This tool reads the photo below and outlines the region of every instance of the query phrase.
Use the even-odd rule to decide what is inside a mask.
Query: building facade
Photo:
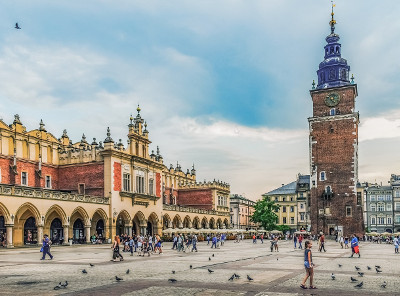
[[[251,221],[251,216],[253,215],[255,202],[237,194],[232,194],[230,197],[230,217],[231,227],[235,229],[246,229],[244,230],[256,229],[258,228],[258,224]]]
[[[278,217],[277,225],[287,225],[291,230],[293,232],[297,230],[307,230],[310,228],[309,211],[310,181],[310,176],[298,174],[297,179],[289,184],[282,184],[282,186],[262,195],[264,197],[268,197],[281,207],[276,213]]]
[[[131,117],[128,126],[128,144],[126,148],[121,139],[116,143],[111,137],[111,132],[107,128],[107,136],[104,142],[97,142],[95,138],[89,143],[84,134],[80,142],[72,143],[65,129],[59,140],[47,130],[41,120],[38,130],[27,131],[17,114],[13,123],[9,125],[0,120],[0,239],[6,240],[7,246],[39,243],[44,233],[48,233],[54,243],[65,243],[70,239],[76,242],[88,242],[91,235],[96,234],[108,239],[117,234],[146,234],[161,233],[164,228],[220,228],[229,227],[229,202],[230,188],[229,184],[217,181],[207,182],[196,182],[196,168],[183,172],[180,165],[167,167],[163,162],[163,158],[158,147],[156,151],[149,152],[149,133],[146,122],[142,119],[139,106],[136,118]]]
[[[392,190],[391,186],[385,186],[373,185],[365,188],[366,197],[367,219],[365,222],[367,230],[380,233],[386,232],[393,233],[394,228],[393,221],[393,203]]]
[[[311,219],[311,232],[315,234],[321,232],[333,235],[336,231],[349,235],[353,233],[360,235],[364,234],[364,226],[362,205],[357,203],[357,193],[356,184],[358,180],[358,135],[359,113],[355,111],[355,100],[357,96],[357,86],[349,76],[350,67],[345,59],[341,57],[341,47],[339,35],[335,33],[335,23],[333,9],[330,24],[331,33],[325,38],[327,43],[324,48],[325,55],[317,70],[318,80],[317,86],[313,83],[313,87],[310,93],[313,105],[313,115],[308,119],[309,125],[309,144],[311,187],[310,209]]]

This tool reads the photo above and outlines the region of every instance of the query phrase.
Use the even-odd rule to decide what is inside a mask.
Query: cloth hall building
[[[59,139],[47,131],[42,121],[38,129],[27,131],[17,114],[12,124],[8,125],[0,120],[0,238],[7,247],[41,243],[42,234],[49,234],[54,243],[64,244],[71,240],[78,243],[90,242],[90,236],[95,234],[106,239],[118,234],[161,234],[163,229],[172,228],[178,229],[183,228],[228,228],[230,216],[229,209],[230,185],[219,181],[205,182],[196,182],[196,168],[184,172],[179,164],[168,168],[163,162],[163,158],[158,147],[156,152],[149,152],[149,135],[146,122],[142,119],[139,106],[136,117],[131,117],[128,127],[128,144],[126,148],[121,140],[115,143],[108,128],[106,140],[98,143],[95,138],[89,143],[84,134],[80,142],[72,143],[65,130]]]

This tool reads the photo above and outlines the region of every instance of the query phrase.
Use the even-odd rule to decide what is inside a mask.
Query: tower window
[[[336,114],[336,112],[335,108],[331,108],[333,109],[330,109],[330,115],[332,116]]]
[[[332,47],[331,46],[330,51],[331,54],[334,53],[334,48]]]
[[[320,174],[320,181],[325,181],[326,180],[326,176],[325,171],[321,171]]]
[[[21,175],[21,185],[27,186],[28,184],[28,173],[26,172],[22,172]]]
[[[347,217],[351,217],[352,215],[352,207],[350,206],[346,206],[346,215]]]

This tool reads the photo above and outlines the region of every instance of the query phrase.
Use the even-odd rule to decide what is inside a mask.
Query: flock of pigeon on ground
[[[59,282],[59,284],[53,288],[55,289],[53,290],[58,290],[67,288],[68,284],[68,281],[65,281],[65,283]],[[241,276],[235,273],[227,280],[232,281],[235,279],[239,279],[240,277]],[[177,283],[175,282],[179,281],[173,278],[168,279],[168,282],[173,283]],[[123,280],[123,278],[116,276],[115,277],[116,282],[124,281]],[[84,274],[88,274],[88,270],[84,269],[80,271]],[[247,276],[247,280],[249,281],[253,281],[253,277],[252,279],[248,274]],[[207,271],[211,274],[215,271],[208,268]],[[126,274],[128,274],[130,273],[130,269],[126,269]],[[176,274],[176,270],[172,270],[172,274]],[[94,264],[90,263],[90,267],[94,267]],[[192,267],[194,266],[190,265],[190,269],[194,268]],[[211,257],[209,257],[209,261],[211,261]],[[212,258],[213,257],[216,255],[212,254]]]
[[[358,288],[362,288],[362,287],[364,283],[362,280],[360,283],[358,279],[351,276],[350,278],[351,282],[359,282],[358,284],[353,287]],[[357,272],[359,277],[363,277],[364,276],[364,272],[360,272],[361,268],[357,266],[355,266],[355,268]],[[375,264],[375,269],[378,274],[382,272],[381,267],[382,266],[376,265]],[[387,282],[385,281],[379,286],[382,288],[386,288],[387,284]],[[334,280],[336,279],[336,274],[335,276],[333,272],[331,275],[331,279]],[[369,266],[367,266],[368,271],[373,269]],[[343,266],[340,264],[338,264],[339,268],[340,268]]]

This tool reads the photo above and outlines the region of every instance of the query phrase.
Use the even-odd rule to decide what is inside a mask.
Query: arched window
[[[335,108],[331,108],[333,109],[330,109],[330,115],[332,116],[336,114],[335,110],[336,112]]]

